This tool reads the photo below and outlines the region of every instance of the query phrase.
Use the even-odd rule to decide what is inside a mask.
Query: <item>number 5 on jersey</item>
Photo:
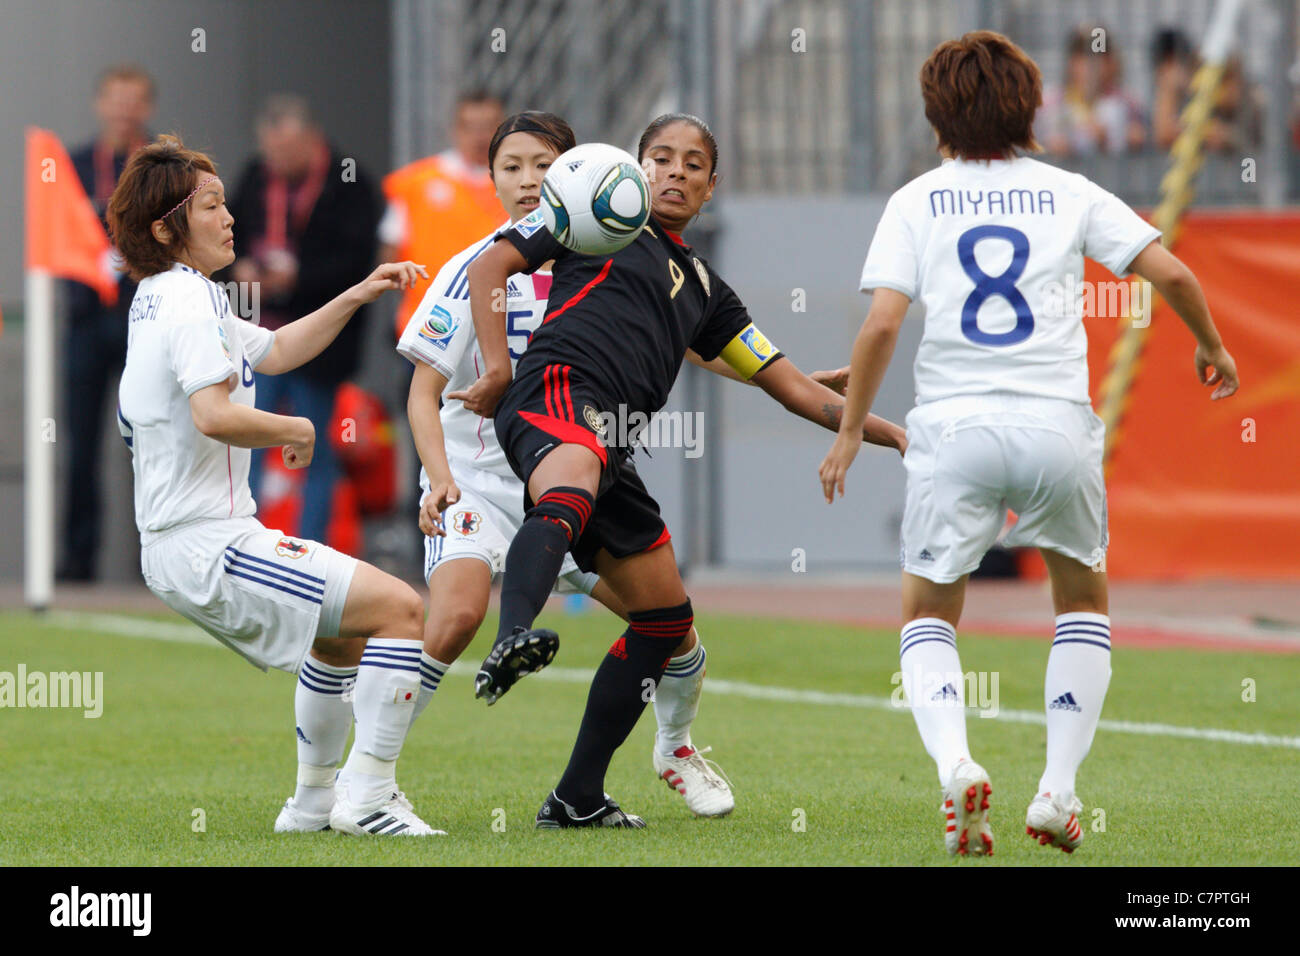
[[[1031,335],[1034,327],[1034,317],[1028,302],[1015,284],[1026,270],[1030,248],[1028,238],[1022,231],[1011,227],[992,225],[981,225],[968,230],[959,237],[957,247],[960,264],[967,275],[975,283],[975,287],[965,300],[961,315],[961,332],[973,343],[992,346],[1009,346],[1023,341]],[[980,240],[1001,239],[1011,243],[1013,255],[1011,263],[1003,273],[992,277],[981,269],[975,258],[975,249]],[[980,328],[978,321],[979,311],[987,299],[999,296],[1006,300],[1015,312],[1016,324],[1012,329],[1001,333],[989,333]]]

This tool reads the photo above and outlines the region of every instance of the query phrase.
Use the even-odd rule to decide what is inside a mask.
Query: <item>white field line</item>
[[[34,620],[37,625],[72,630],[86,630],[123,636],[202,645],[218,649],[223,646],[194,625],[142,619],[123,615],[52,611]],[[714,678],[707,681],[707,694],[821,706],[839,706],[907,713],[909,708],[894,705],[890,698],[861,694],[828,692],[757,684]],[[1099,723],[1099,730],[1121,733],[1211,741],[1235,744],[1300,749],[1300,737],[1252,733],[1221,729],[1103,719]],[[549,667],[530,679],[582,684],[590,683],[594,671],[576,668]],[[1046,722],[1045,714],[1034,711],[1000,709],[994,719],[1043,726]],[[453,674],[471,674],[477,672],[477,665],[462,661],[452,665]]]

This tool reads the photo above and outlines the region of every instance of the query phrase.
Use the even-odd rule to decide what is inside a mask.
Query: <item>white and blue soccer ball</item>
[[[645,174],[628,152],[607,144],[587,142],[565,152],[553,162],[542,182],[539,210],[547,228],[561,244],[580,254],[607,255],[621,250],[639,235],[650,215],[650,190]]]

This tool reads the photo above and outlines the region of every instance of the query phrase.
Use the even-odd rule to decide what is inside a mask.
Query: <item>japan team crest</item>
[[[280,556],[293,559],[297,559],[307,554],[309,550],[305,544],[288,537],[281,537],[276,546],[276,553]]]
[[[467,536],[477,533],[481,526],[481,515],[475,511],[467,510],[460,510],[453,515],[452,528],[460,535]]]

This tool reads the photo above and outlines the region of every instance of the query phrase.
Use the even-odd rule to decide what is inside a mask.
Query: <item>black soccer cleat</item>
[[[645,828],[645,822],[641,817],[629,814],[621,810],[617,803],[605,793],[605,805],[593,813],[586,816],[578,816],[572,807],[561,801],[553,790],[537,813],[535,824],[535,829],[550,829],[596,827],[630,828],[634,829]]]
[[[497,642],[482,664],[475,680],[475,698],[485,698],[490,706],[504,695],[522,676],[539,671],[553,661],[559,646],[558,633],[544,629],[527,630],[517,626],[512,634]]]

